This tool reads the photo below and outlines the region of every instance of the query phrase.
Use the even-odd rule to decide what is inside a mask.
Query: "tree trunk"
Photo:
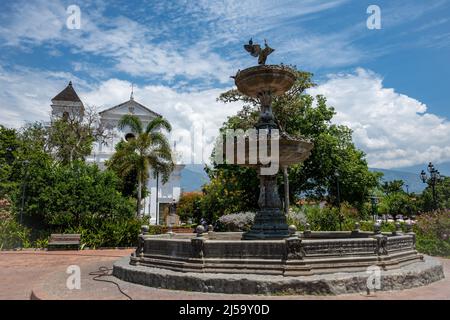
[[[283,169],[284,182],[285,204],[285,214],[288,215],[289,213],[289,183],[288,168],[286,165]]]
[[[141,214],[141,209],[142,191],[142,176],[139,172],[138,177],[138,182],[137,199],[137,217],[139,218]]]

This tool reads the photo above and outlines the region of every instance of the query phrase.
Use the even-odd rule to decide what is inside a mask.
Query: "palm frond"
[[[170,124],[165,118],[161,117],[156,117],[158,118],[155,118],[147,125],[146,130],[145,132],[148,133],[155,131],[157,131],[162,128],[168,131],[169,133],[172,129],[172,128]]]
[[[119,121],[118,126],[121,130],[122,129],[126,126],[130,127],[133,133],[137,134],[141,134],[143,131],[143,127],[142,123],[138,117],[134,115],[127,114],[122,117]]]

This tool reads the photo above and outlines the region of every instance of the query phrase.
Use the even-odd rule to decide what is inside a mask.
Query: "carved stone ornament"
[[[192,238],[191,241],[192,252],[192,256],[195,258],[203,258],[204,254],[204,239],[202,238]]]
[[[301,259],[305,256],[305,252],[302,246],[302,240],[298,238],[289,238],[285,240],[286,246],[286,259],[290,260]]]
[[[376,238],[377,242],[375,253],[378,255],[388,255],[387,244],[388,239],[387,236],[382,235],[378,235],[374,238]]]

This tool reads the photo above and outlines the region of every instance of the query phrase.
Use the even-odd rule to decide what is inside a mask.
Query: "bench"
[[[79,234],[51,234],[50,239],[48,245],[48,250],[65,250],[74,249],[79,250],[80,245],[81,235]]]

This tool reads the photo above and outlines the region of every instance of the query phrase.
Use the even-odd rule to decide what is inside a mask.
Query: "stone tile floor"
[[[134,250],[128,249],[122,250],[96,250],[74,251],[34,251],[0,252],[0,299],[30,299],[32,290],[39,299],[128,299],[122,295],[114,284],[110,283],[94,281],[89,273],[97,271],[100,266],[112,267],[113,263],[121,257],[128,255]],[[369,296],[362,294],[353,294],[337,296],[268,296],[211,294],[160,289],[153,288],[127,283],[110,276],[101,279],[115,280],[123,290],[134,299],[176,299],[197,300],[220,299],[302,299],[306,300],[323,299],[353,299],[364,300],[387,299],[415,299],[450,300],[450,259],[440,259],[443,263],[446,278],[427,286],[400,291],[384,292],[378,292]],[[66,286],[67,277],[66,270],[69,265],[79,265],[81,270],[81,290],[68,290]]]

